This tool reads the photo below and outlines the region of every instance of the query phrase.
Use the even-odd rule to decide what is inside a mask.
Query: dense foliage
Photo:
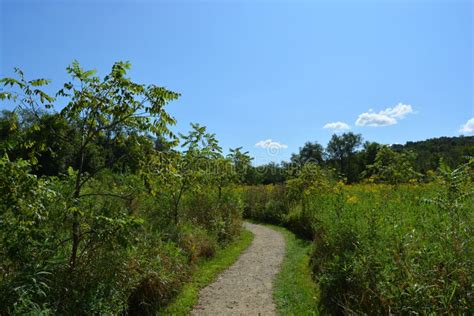
[[[117,62],[103,79],[75,62],[66,70],[72,77],[54,97],[42,91],[49,81],[44,79],[29,80],[17,69],[17,78],[1,78],[0,98],[12,108],[0,115],[0,314],[129,314],[134,315],[153,314],[169,305],[192,275],[193,269],[202,259],[212,257],[218,248],[226,245],[240,233],[242,216],[286,227],[301,237],[312,241],[311,268],[321,295],[320,302],[326,311],[336,314],[343,313],[391,314],[430,313],[466,314],[473,309],[473,173],[474,137],[444,138],[390,146],[364,141],[361,135],[350,133],[333,136],[325,148],[316,142],[307,142],[288,162],[252,167],[250,156],[240,148],[231,149],[226,157],[215,136],[200,124],[192,124],[189,133],[176,135],[171,131],[175,120],[167,111],[168,104],[180,95],[160,86],[139,84],[127,77],[129,63]]]
[[[214,135],[207,132],[205,127],[193,124],[188,135],[174,135],[169,128],[176,122],[165,110],[168,103],[180,95],[159,86],[138,84],[126,76],[130,64],[117,62],[109,74],[102,79],[74,62],[67,70],[72,79],[52,98],[39,88],[49,82],[43,79],[29,80],[17,69],[17,78],[7,78],[0,80],[5,88],[0,91],[0,98],[9,103],[13,111],[4,111],[0,123],[0,314],[151,314],[169,303],[189,278],[193,267],[202,258],[213,256],[217,248],[225,245],[240,233],[242,202],[232,188],[242,176],[242,164],[249,164],[250,158],[239,149],[232,150],[228,157],[224,157]],[[66,104],[59,112],[54,111],[55,104]]]
[[[399,151],[411,151],[416,153],[416,158],[414,163],[415,168],[418,172],[425,173],[431,170],[436,170],[439,166],[439,162],[441,158],[449,167],[454,168],[461,164],[466,156],[474,156],[474,136],[462,136],[458,137],[443,137],[414,142],[408,142],[404,145],[392,145],[392,149]]]
[[[320,288],[321,303],[326,311],[336,314],[408,314],[412,313],[433,314],[467,314],[473,310],[473,281],[472,277],[474,252],[473,228],[474,224],[474,159],[454,170],[442,164],[432,183],[425,184],[412,181],[404,184],[398,176],[392,184],[366,184],[345,185],[330,172],[315,165],[306,165],[297,176],[283,185],[251,186],[244,189],[246,216],[259,220],[283,225],[305,238],[313,240],[312,268],[314,278]],[[374,179],[387,178],[385,168],[375,167]],[[375,165],[382,159],[378,154]]]

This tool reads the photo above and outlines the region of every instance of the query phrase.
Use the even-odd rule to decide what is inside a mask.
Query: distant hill
[[[391,148],[397,151],[408,150],[415,152],[417,155],[415,166],[417,170],[424,173],[429,170],[435,170],[438,166],[441,157],[450,167],[455,167],[466,161],[465,156],[474,156],[474,136],[460,136],[458,137],[446,137],[434,138],[421,141],[412,142],[410,141],[403,145],[392,145]]]

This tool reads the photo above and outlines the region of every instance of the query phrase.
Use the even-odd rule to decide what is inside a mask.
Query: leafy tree
[[[291,200],[301,201],[303,210],[306,210],[305,203],[305,196],[319,191],[320,192],[329,189],[331,181],[331,176],[328,170],[324,169],[319,165],[314,163],[308,163],[303,166],[296,177],[287,181],[288,190],[288,194]]]
[[[314,196],[318,196],[332,187],[333,178],[330,171],[315,163],[306,163],[301,169],[297,171],[297,175],[286,182],[287,193],[286,196],[290,204],[297,205],[297,212],[291,212],[287,217],[287,226],[291,229],[297,231],[299,235],[305,238],[312,239],[314,232],[313,228],[315,212],[311,212],[309,206],[309,200]]]
[[[211,172],[212,182],[218,187],[218,200],[221,201],[222,189],[225,187],[235,183],[243,183],[250,167],[251,158],[248,154],[248,152],[241,152],[242,146],[234,149],[230,149],[227,157],[218,156],[208,160],[208,163],[212,165]]]
[[[71,269],[75,268],[77,261],[79,247],[84,235],[81,231],[81,223],[84,212],[80,208],[80,199],[85,196],[100,195],[104,193],[92,193],[82,194],[84,186],[96,176],[100,171],[126,157],[126,155],[116,156],[114,162],[102,162],[95,166],[93,170],[85,171],[85,165],[88,157],[98,157],[94,152],[97,143],[102,140],[108,145],[117,146],[129,136],[150,133],[160,136],[165,135],[169,137],[174,137],[168,127],[176,122],[163,108],[170,101],[177,99],[180,95],[158,86],[138,84],[126,76],[131,64],[124,62],[118,62],[114,64],[110,73],[102,79],[95,75],[95,70],[83,70],[78,62],[74,62],[66,70],[72,77],[72,82],[67,82],[56,95],[70,100],[59,114],[70,126],[74,126],[79,134],[79,142],[73,156],[78,170],[68,172],[74,177],[71,204],[68,208],[72,218],[71,233],[71,252],[69,261]],[[15,87],[20,91],[1,92],[0,97],[4,99],[13,100],[19,108],[27,108],[38,118],[38,110],[43,103],[46,108],[51,108],[54,99],[35,87],[47,84],[47,80],[42,79],[26,81],[21,71],[17,70],[20,79],[6,78],[1,81],[5,86]],[[61,134],[54,130],[56,136]]]
[[[17,147],[21,143],[21,139],[19,133],[17,132],[18,128],[19,122],[18,114],[12,111],[2,110],[0,118],[0,154],[4,155],[12,151],[13,148]]]
[[[374,163],[378,152],[382,146],[382,145],[376,142],[371,142],[367,141],[363,144],[363,148],[361,151],[362,156],[362,160],[366,166]]]
[[[306,163],[310,163],[323,164],[324,162],[323,155],[324,157],[324,149],[319,143],[315,142],[306,142],[304,146],[299,149],[299,154],[292,154],[291,158],[291,162],[295,165],[300,167]]]
[[[24,159],[28,159],[32,164],[32,172],[39,176],[50,175],[58,175],[66,172],[68,166],[74,166],[74,149],[79,142],[78,134],[75,128],[71,126],[58,114],[41,113],[37,116],[34,116],[28,111],[9,112],[5,111],[3,117],[0,119],[5,129],[0,141],[5,145],[5,153],[8,153],[11,160]],[[69,141],[63,141],[67,138]]]
[[[242,152],[242,147],[237,148],[228,150],[231,152],[227,156],[231,161],[233,167],[237,183],[241,183],[245,182],[252,167],[251,164],[252,158],[250,157],[248,152]]]
[[[366,141],[363,145],[362,150],[357,153],[356,158],[358,165],[358,169],[360,172],[359,181],[363,177],[370,177],[370,172],[367,168],[375,163],[376,156],[382,145],[376,142],[372,142]]]
[[[152,188],[152,194],[157,197],[161,197],[171,201],[170,212],[170,216],[177,225],[179,221],[180,205],[184,194],[191,189],[199,190],[201,184],[208,184],[216,180],[212,168],[216,166],[211,164],[216,161],[225,162],[221,154],[222,150],[219,146],[214,134],[206,133],[206,127],[192,123],[191,130],[187,135],[180,134],[182,152],[173,151],[161,153],[154,157],[149,167],[149,171],[145,173],[146,181],[149,182]]]
[[[329,161],[333,163],[337,170],[337,171],[346,176],[349,182],[353,182],[357,180],[358,174],[357,166],[355,162],[355,157],[357,150],[361,144],[362,140],[362,136],[359,134],[350,133],[345,133],[339,136],[335,134],[333,134],[326,148],[326,152],[328,156]]]
[[[411,180],[417,180],[421,175],[416,172],[413,167],[413,162],[415,158],[414,154],[410,152],[406,152],[398,153],[394,151],[387,146],[382,146],[377,153],[374,164],[368,166],[367,169],[371,175],[371,179],[377,182],[384,182],[393,184],[398,183],[408,182]]]

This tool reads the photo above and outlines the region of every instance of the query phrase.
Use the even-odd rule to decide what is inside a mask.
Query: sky
[[[223,149],[242,147],[255,157],[255,164],[285,160],[307,141],[316,141],[325,146],[333,133],[353,132],[362,134],[363,139],[388,144],[401,143],[442,136],[472,135],[474,131],[473,59],[473,27],[474,1],[449,0],[349,1],[179,1],[123,1],[101,0],[92,1],[0,0],[0,77],[13,76],[13,67],[20,67],[28,78],[50,78],[53,82],[49,88],[55,92],[68,78],[65,69],[73,60],[78,60],[85,69],[96,69],[103,76],[117,60],[132,62],[131,78],[137,82],[163,86],[182,95],[179,100],[169,104],[167,109],[178,121],[175,131],[186,132],[191,122],[200,123],[216,134]],[[8,104],[0,104],[0,108],[8,108]]]

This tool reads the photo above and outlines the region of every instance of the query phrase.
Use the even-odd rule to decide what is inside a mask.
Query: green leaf
[[[51,81],[52,80],[42,79],[37,79],[29,81],[29,84],[34,87],[36,87],[46,85],[50,83]]]

